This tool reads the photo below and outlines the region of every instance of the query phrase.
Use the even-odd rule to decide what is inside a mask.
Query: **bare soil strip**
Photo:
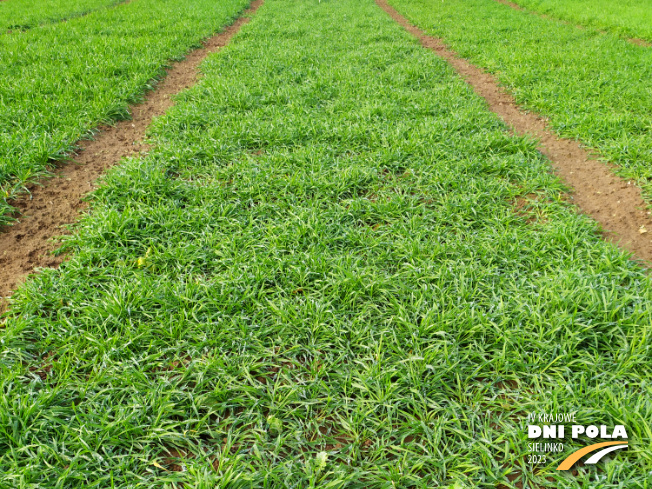
[[[540,141],[539,150],[550,159],[556,172],[567,185],[573,188],[572,200],[581,210],[600,224],[605,239],[634,254],[636,258],[652,264],[652,222],[639,188],[613,174],[614,166],[605,164],[595,159],[575,141],[561,138],[552,132],[543,118],[533,113],[527,113],[519,109],[511,95],[501,88],[493,75],[486,73],[466,60],[460,58],[439,39],[427,35],[418,28],[412,25],[384,0],[376,0],[377,4],[410,33],[419,39],[423,46],[432,50],[451,64],[458,73],[472,86],[476,93],[486,100],[491,110],[495,113],[518,134],[534,136]]]
[[[262,4],[264,0],[254,0],[242,16],[222,32],[206,40],[203,47],[189,53],[185,59],[173,65],[154,91],[150,92],[143,103],[132,107],[132,119],[119,122],[115,126],[102,128],[94,140],[80,142],[81,149],[70,162],[58,169],[53,176],[39,186],[31,185],[30,194],[13,202],[21,214],[20,220],[14,224],[0,229],[0,298],[7,296],[31,273],[38,267],[56,267],[66,259],[62,256],[55,256],[51,253],[57,246],[53,238],[66,233],[62,226],[74,222],[86,205],[81,199],[94,188],[95,181],[108,169],[125,157],[147,151],[148,145],[142,141],[153,117],[163,115],[173,104],[172,96],[191,86],[197,81],[199,64],[210,54],[225,46]]]
[[[503,4],[517,10],[526,12],[532,15],[535,15],[541,18],[549,20],[555,20],[563,23],[568,25],[572,24],[561,19],[558,19],[545,14],[540,13],[524,9],[524,8],[517,4],[508,0],[494,0],[499,3]],[[636,38],[622,38],[633,44],[644,47],[652,47],[652,43],[642,39]],[[576,25],[575,27],[579,29],[584,29],[583,26]]]

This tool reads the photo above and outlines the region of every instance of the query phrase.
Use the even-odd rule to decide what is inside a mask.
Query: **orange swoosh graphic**
[[[576,462],[585,455],[589,453],[604,447],[615,445],[626,445],[629,443],[625,441],[615,441],[613,442],[604,442],[590,445],[574,452],[570,455],[558,466],[556,470],[569,470],[573,465]]]

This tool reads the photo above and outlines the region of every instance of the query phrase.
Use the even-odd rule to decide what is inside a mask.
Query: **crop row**
[[[652,42],[652,9],[648,0],[629,0],[625,2],[616,2],[609,0],[516,0],[515,3],[530,10],[579,25],[604,30],[608,30],[627,37],[645,39]]]
[[[58,270],[45,270],[18,291],[5,325],[0,356],[0,482],[18,487],[71,487],[92,481],[98,487],[265,487],[496,487],[508,472],[544,485],[553,476],[557,487],[590,487],[597,471],[582,467],[574,480],[554,472],[554,456],[540,470],[524,464],[528,441],[521,435],[525,412],[574,412],[580,424],[626,424],[631,439],[629,453],[600,476],[608,484],[642,488],[652,468],[647,420],[652,419],[651,360],[652,289],[644,271],[599,236],[595,224],[565,203],[563,188],[531,141],[513,135],[445,62],[423,48],[370,0],[269,0],[229,46],[203,63],[204,78],[151,128],[156,148],[113,169],[65,246],[72,258]]]
[[[643,188],[646,199],[652,198],[652,114],[652,94],[649,81],[652,77],[652,49],[635,45],[614,35],[585,30],[516,10],[493,0],[448,0],[444,3],[433,0],[390,0],[391,4],[403,15],[430,34],[441,38],[457,52],[477,65],[497,75],[499,81],[509,89],[520,104],[547,117],[552,128],[562,136],[579,140],[608,160],[620,166],[619,174],[638,183]]]
[[[116,5],[126,0],[41,0],[37,1],[31,0],[6,0],[0,2],[0,35],[10,31],[21,31],[41,25],[68,19],[83,15],[102,8]]]
[[[188,50],[232,20],[246,5],[246,0],[227,0],[216,3],[211,0],[186,1],[168,0],[138,0],[109,9],[105,9],[62,23],[45,26],[17,35],[0,36],[0,58],[3,68],[0,74],[0,222],[7,219],[8,201],[24,183],[45,171],[51,161],[65,157],[80,138],[88,137],[98,125],[129,116],[128,105],[140,100],[143,94],[162,73],[169,60],[181,58]]]

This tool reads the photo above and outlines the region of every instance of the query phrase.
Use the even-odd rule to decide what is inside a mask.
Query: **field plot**
[[[131,3],[101,10],[80,18],[31,30],[19,35],[0,36],[0,59],[3,69],[0,74],[0,224],[9,220],[9,200],[27,181],[44,172],[53,161],[62,158],[72,150],[79,139],[86,136],[100,124],[128,117],[128,104],[138,101],[154,79],[161,76],[167,61],[181,57],[192,47],[230,22],[246,5],[246,0],[227,0],[216,3],[210,0],[180,2],[173,0],[136,0]]]
[[[99,9],[116,5],[122,3],[127,0],[12,0],[0,1],[0,35],[10,32],[23,31],[41,25],[60,21],[84,15]]]
[[[620,166],[619,174],[639,183],[647,199],[652,198],[652,113],[649,109],[652,105],[652,49],[634,45],[611,34],[599,34],[518,11],[492,0],[453,0],[442,2],[431,0],[390,0],[391,4],[403,15],[432,35],[441,38],[454,50],[477,65],[495,74],[523,106],[549,118],[551,128],[562,136],[582,141],[588,147],[598,151],[602,157]]]
[[[584,26],[610,31],[624,36],[652,41],[652,5],[649,0],[632,0],[622,1],[600,0],[515,0],[513,3],[531,10],[573,23]]]
[[[151,128],[157,148],[112,170],[93,198],[93,208],[65,244],[72,258],[58,270],[47,270],[20,288],[5,319],[0,356],[0,486],[31,487],[176,487],[513,487],[517,482],[552,487],[648,487],[652,456],[648,421],[652,418],[652,290],[645,272],[597,234],[596,226],[565,203],[563,189],[531,141],[513,136],[445,62],[423,48],[370,0],[268,0],[230,46],[203,63],[204,78]],[[583,467],[573,479],[555,471],[554,456],[537,469],[526,462],[525,412],[578,412],[580,422],[628,425],[631,447],[607,472]]]

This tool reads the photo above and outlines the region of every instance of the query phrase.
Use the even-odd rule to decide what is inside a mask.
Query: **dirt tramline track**
[[[572,25],[570,22],[543,14],[526,9],[515,3],[508,0],[494,0],[499,3],[520,11],[527,12],[528,14],[535,15],[541,18],[546,19],[558,21],[568,25]],[[652,43],[643,39],[622,37],[621,38],[632,44],[644,47],[651,47]],[[576,28],[580,29],[584,29],[584,26],[575,25]]]
[[[511,95],[501,88],[493,75],[486,73],[447,48],[443,41],[428,35],[409,22],[384,0],[376,0],[378,5],[425,46],[450,63],[453,67],[473,88],[475,92],[486,100],[490,109],[512,128],[516,134],[534,136],[540,140],[539,149],[551,162],[557,173],[567,185],[571,186],[573,202],[584,212],[600,224],[604,237],[648,263],[652,263],[652,222],[639,188],[613,174],[607,166],[593,157],[575,141],[559,137],[549,129],[546,121],[535,113],[525,112],[520,109]]]
[[[191,52],[183,61],[174,64],[165,77],[147,97],[144,103],[134,106],[131,119],[103,129],[94,140],[81,142],[82,150],[76,154],[71,163],[64,166],[41,186],[34,185],[30,188],[31,194],[16,201],[15,206],[22,214],[20,222],[4,228],[0,234],[0,297],[8,296],[14,288],[38,267],[57,267],[66,258],[50,254],[57,245],[51,240],[63,232],[61,226],[72,223],[85,207],[83,197],[94,188],[95,181],[109,168],[125,157],[147,151],[148,145],[142,141],[152,118],[163,114],[173,103],[171,97],[196,82],[198,66],[206,56],[226,45],[261,4],[263,0],[255,0],[243,16],[222,32],[207,40],[202,48]],[[511,96],[501,89],[492,75],[485,73],[447,48],[441,40],[429,36],[406,20],[384,0],[376,0],[379,6],[427,47],[448,61],[488,103],[491,110],[497,114],[519,134],[529,134],[541,139],[540,149],[552,162],[562,179],[574,189],[573,198],[581,210],[600,223],[605,237],[644,260],[652,263],[652,242],[646,230],[652,230],[652,223],[639,189],[611,173],[607,167],[595,159],[575,141],[558,138],[537,115],[521,111]]]
[[[189,53],[184,60],[173,64],[155,90],[149,93],[143,103],[132,107],[132,119],[121,121],[114,126],[102,128],[93,140],[80,142],[81,149],[68,164],[63,166],[41,186],[32,184],[29,194],[15,201],[15,206],[21,213],[20,221],[0,229],[0,299],[7,296],[31,273],[38,267],[57,267],[66,257],[52,255],[51,251],[57,247],[52,239],[64,233],[62,226],[72,223],[86,206],[82,198],[95,188],[95,181],[107,170],[125,157],[147,151],[149,145],[142,141],[153,118],[164,114],[173,104],[172,96],[194,84],[197,79],[199,65],[207,56],[225,46],[262,4],[264,0],[254,0],[249,7],[234,23],[204,42],[204,46]]]
[[[597,233],[597,224],[568,203],[569,193],[530,137],[518,137],[447,63],[418,42],[374,2],[281,0],[266,2],[230,45],[201,65],[202,77],[147,129],[149,148],[127,133],[125,143],[134,154],[106,173],[66,243],[70,258],[58,269],[43,268],[16,289],[8,312],[1,314],[3,385],[0,401],[5,429],[0,430],[0,487],[61,486],[134,487],[346,487],[364,482],[366,489],[397,487],[585,487],[597,480],[643,489],[652,470],[648,420],[652,418],[652,288],[645,270]],[[580,423],[626,423],[632,449],[604,465],[561,474],[554,468],[586,440],[564,440],[564,452],[539,454],[522,432],[532,413],[543,414],[543,422],[568,421],[577,413]],[[388,0],[425,28],[432,23],[419,17],[422,0]],[[549,24],[482,0],[474,5],[534,24]],[[222,0],[232,6],[229,19],[235,19],[251,0]],[[454,24],[473,41],[472,17]],[[194,41],[213,35],[217,22]],[[436,0],[426,11],[448,8]],[[637,52],[646,51],[618,41],[618,45]]]

